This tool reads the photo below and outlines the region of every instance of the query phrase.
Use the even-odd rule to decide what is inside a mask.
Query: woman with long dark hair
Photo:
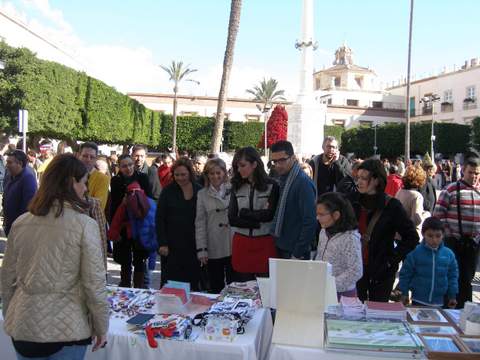
[[[53,158],[43,175],[41,186],[29,205],[29,212],[22,215],[15,221],[10,232],[2,268],[2,288],[4,324],[5,330],[12,338],[18,359],[38,358],[53,359],[83,359],[88,345],[94,339],[93,351],[105,345],[109,321],[109,312],[106,289],[106,271],[104,267],[98,223],[88,216],[89,205],[85,198],[88,173],[84,164],[71,154],[64,154]]]
[[[125,287],[131,287],[132,279],[132,263],[134,268],[133,281],[134,288],[144,288],[144,278],[146,267],[145,261],[149,256],[148,252],[141,248],[135,240],[129,237],[125,228],[120,233],[120,239],[110,239],[114,241],[113,250],[113,256],[115,261],[121,265],[121,272],[120,270],[121,280],[118,286]],[[132,183],[137,182],[148,197],[152,197],[149,184],[148,175],[135,170],[132,156],[125,154],[120,156],[118,160],[119,168],[119,172],[111,180],[111,194],[110,213],[113,219],[117,210],[127,194],[127,187]]]
[[[357,180],[359,193],[352,201],[362,238],[363,276],[357,283],[358,296],[362,301],[366,300],[388,302],[393,286],[399,263],[404,260],[407,254],[417,246],[419,238],[414,225],[409,218],[400,201],[385,194],[387,176],[383,164],[377,159],[367,159],[359,166]],[[395,243],[395,233],[397,232],[402,238]]]
[[[258,152],[252,147],[243,147],[236,152],[232,162],[233,176],[231,180],[232,192],[230,199],[228,217],[234,233],[232,248],[232,265],[237,274],[238,279],[243,281],[255,278],[255,274],[263,274],[268,273],[268,259],[277,255],[273,238],[270,234],[271,223],[274,217],[279,197],[279,186],[275,181],[267,176],[263,163]]]
[[[162,260],[165,264],[162,268],[161,286],[169,280],[189,282],[193,291],[199,290],[200,272],[200,264],[198,259],[195,238],[195,224],[197,193],[201,188],[194,180],[194,173],[191,161],[186,158],[180,158],[172,165],[173,182],[163,189],[158,202],[156,218],[157,236],[159,247],[158,253],[162,256]]]

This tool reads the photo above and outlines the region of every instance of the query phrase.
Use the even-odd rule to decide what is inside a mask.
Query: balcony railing
[[[441,112],[453,112],[453,104],[451,103],[446,102],[441,104]]]
[[[466,110],[476,109],[477,107],[477,102],[475,101],[464,101],[463,104],[463,109]]]
[[[432,113],[432,107],[423,107],[422,110],[422,115],[431,115]]]

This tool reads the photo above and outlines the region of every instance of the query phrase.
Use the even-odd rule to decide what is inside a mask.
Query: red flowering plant
[[[270,148],[275,142],[282,140],[287,140],[288,116],[287,112],[284,106],[279,104],[274,109],[267,123],[267,147]],[[265,135],[263,131],[256,148],[264,148],[264,137]]]

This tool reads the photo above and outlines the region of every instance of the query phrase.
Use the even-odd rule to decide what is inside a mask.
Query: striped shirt
[[[460,212],[462,224],[463,235],[474,238],[480,235],[480,192],[461,180],[459,183],[460,189]],[[458,221],[457,202],[457,181],[448,185],[441,193],[438,199],[435,207],[433,216],[441,220],[444,224],[445,232],[445,236],[452,236],[458,239],[460,238],[460,233]]]

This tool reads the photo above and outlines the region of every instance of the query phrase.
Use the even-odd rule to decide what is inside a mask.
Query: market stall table
[[[124,319],[113,316],[110,319],[110,325],[108,335],[108,342],[105,348],[93,353],[88,348],[86,360],[116,360],[127,359],[132,360],[139,359],[143,360],[160,359],[165,360],[169,359],[208,360],[263,360],[267,358],[271,340],[273,326],[270,311],[263,309],[258,309],[253,317],[245,327],[245,334],[238,335],[233,342],[209,341],[203,338],[200,328],[194,326],[194,333],[200,335],[193,341],[181,341],[162,339],[158,339],[158,348],[150,348],[145,337],[134,334],[127,330],[127,325]],[[3,326],[3,318],[0,313],[0,347],[2,360],[16,360],[15,352],[10,338],[5,332]]]

